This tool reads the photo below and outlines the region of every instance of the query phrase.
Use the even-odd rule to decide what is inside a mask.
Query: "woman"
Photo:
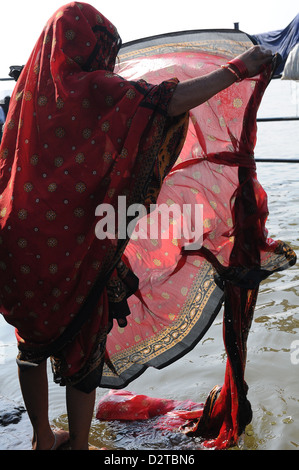
[[[34,429],[33,449],[55,449],[68,438],[65,432],[52,432],[48,419],[46,359],[51,356],[56,381],[66,387],[71,449],[88,449],[88,436],[95,398],[95,389],[100,382],[105,353],[106,337],[115,316],[121,326],[126,323],[124,314],[119,315],[112,301],[126,288],[127,297],[138,287],[137,279],[126,268],[121,259],[127,240],[108,238],[104,240],[97,239],[95,210],[101,204],[108,204],[117,209],[118,196],[125,196],[127,206],[148,200],[155,201],[164,177],[175,162],[183,145],[188,123],[188,111],[239,80],[257,74],[263,65],[271,63],[273,53],[254,46],[231,64],[200,78],[179,83],[175,78],[152,86],[144,81],[127,81],[112,73],[121,42],[115,26],[88,4],[72,2],[58,10],[48,22],[19,78],[11,100],[1,147],[0,211],[1,269],[3,274],[0,289],[1,310],[6,320],[15,327],[19,350],[18,360],[20,381],[26,407]],[[172,150],[170,156],[160,151],[171,136]],[[158,156],[163,153],[163,174],[161,175]]]

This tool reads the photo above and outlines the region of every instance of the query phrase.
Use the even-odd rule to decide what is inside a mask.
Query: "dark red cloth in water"
[[[146,420],[159,416],[162,416],[155,424],[159,429],[176,430],[183,425],[189,420],[201,417],[203,409],[203,405],[189,401],[190,400],[182,401],[176,400],[155,398],[144,395],[136,395],[131,392],[123,390],[121,391],[112,390],[98,402],[96,413],[96,418],[100,420],[121,420],[125,421]]]

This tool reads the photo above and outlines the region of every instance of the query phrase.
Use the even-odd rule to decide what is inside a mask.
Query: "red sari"
[[[189,122],[186,115],[171,120],[167,115],[167,107],[178,80],[208,73],[253,45],[243,33],[197,33],[183,38],[179,35],[123,47],[117,76],[113,71],[120,40],[115,28],[93,8],[81,3],[72,3],[58,11],[49,21],[21,75],[13,95],[1,149],[0,209],[2,282],[0,288],[2,311],[7,321],[16,327],[20,350],[19,363],[37,363],[51,355],[56,381],[88,391],[97,386],[121,389],[150,366],[162,368],[185,354],[201,339],[225,301],[225,339],[228,361],[225,383],[221,390],[213,390],[200,417],[186,427],[185,432],[215,438],[218,448],[235,443],[251,416],[244,376],[247,337],[260,281],[275,271],[286,268],[295,262],[295,255],[284,243],[268,240],[265,225],[267,214],[266,195],[257,180],[253,155],[256,136],[256,112],[270,78],[270,68],[256,77],[234,85],[191,112]],[[171,231],[172,237],[136,238],[141,221],[127,246],[127,239],[96,238],[96,209],[103,203],[118,209],[118,196],[125,196],[126,206],[120,214],[120,227],[130,205],[138,203],[146,205],[157,202],[167,207],[200,204],[203,208],[203,243],[200,249],[190,250],[189,241]],[[152,213],[145,217],[145,226],[152,226]],[[172,230],[178,222],[173,216],[169,223]],[[195,223],[191,212],[191,227]]]
[[[19,78],[12,96],[0,152],[0,249],[1,271],[0,300],[1,310],[6,320],[15,326],[19,349],[19,364],[39,363],[51,355],[56,380],[62,384],[69,383],[87,391],[97,386],[105,352],[106,339],[114,309],[108,307],[115,296],[122,297],[136,288],[136,278],[132,277],[130,291],[124,289],[122,278],[127,277],[127,271],[120,262],[127,240],[122,238],[100,240],[96,235],[96,226],[99,220],[95,210],[102,204],[109,204],[117,211],[119,195],[125,197],[126,205],[144,202],[149,192],[153,198],[169,168],[179,155],[187,126],[187,115],[174,120],[167,116],[167,107],[177,83],[177,79],[170,79],[159,85],[151,85],[143,81],[128,81],[113,73],[115,62],[121,43],[117,30],[104,16],[87,4],[73,2],[59,9],[47,23]],[[164,151],[165,143],[171,137],[171,147]],[[109,293],[106,284],[113,272]],[[159,160],[164,157],[165,166],[160,169]]]

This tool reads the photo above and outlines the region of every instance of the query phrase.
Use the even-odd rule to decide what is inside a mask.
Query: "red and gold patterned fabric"
[[[161,210],[163,219],[176,204],[183,211],[184,204],[199,205],[203,207],[203,243],[200,249],[190,249],[189,240],[175,235],[174,229],[180,222],[179,218],[170,217],[171,235],[167,237],[141,237],[140,227],[151,227],[158,220],[153,212],[140,221],[125,251],[126,261],[139,279],[139,290],[129,298],[130,315],[127,328],[116,327],[108,334],[106,363],[102,377],[102,385],[120,389],[150,366],[162,368],[179,358],[199,342],[224,303],[224,340],[228,358],[224,385],[213,389],[199,418],[185,426],[184,433],[203,437],[209,447],[224,448],[235,444],[252,416],[244,374],[246,362],[246,345],[260,282],[275,271],[287,268],[295,263],[296,255],[286,244],[268,238],[266,223],[268,213],[267,196],[257,179],[254,157],[256,137],[256,114],[265,90],[271,78],[271,66],[264,69],[258,76],[236,83],[191,111],[187,137],[179,159],[165,179],[157,201],[157,211]],[[197,31],[163,36],[129,44],[121,50],[119,73],[128,78],[141,77],[152,83],[158,83],[171,73],[182,80],[206,74],[253,45],[245,34],[240,32]],[[194,212],[190,211],[191,226],[195,226]]]

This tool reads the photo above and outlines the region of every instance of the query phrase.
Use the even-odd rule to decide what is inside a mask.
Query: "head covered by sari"
[[[8,322],[15,326],[20,352],[19,361],[38,363],[50,355],[55,356],[55,372],[62,382],[77,383],[103,362],[108,324],[108,296],[106,286],[108,278],[114,273],[111,297],[123,297],[126,290],[116,271],[117,265],[124,279],[128,272],[120,260],[128,237],[99,239],[96,234],[96,208],[102,204],[107,204],[117,212],[119,196],[124,196],[127,206],[133,203],[144,203],[150,193],[152,201],[158,191],[164,176],[180,152],[186,129],[186,119],[171,119],[167,117],[167,107],[177,83],[177,79],[170,79],[158,85],[151,85],[143,81],[128,81],[113,73],[115,63],[121,43],[117,30],[105,17],[88,4],[73,2],[59,9],[49,20],[38,40],[19,78],[12,96],[0,152],[0,249],[1,271],[0,300],[1,310]],[[163,149],[170,132],[172,136],[171,147],[166,154]],[[158,164],[163,155],[163,168]],[[137,282],[133,279],[132,290]]]

